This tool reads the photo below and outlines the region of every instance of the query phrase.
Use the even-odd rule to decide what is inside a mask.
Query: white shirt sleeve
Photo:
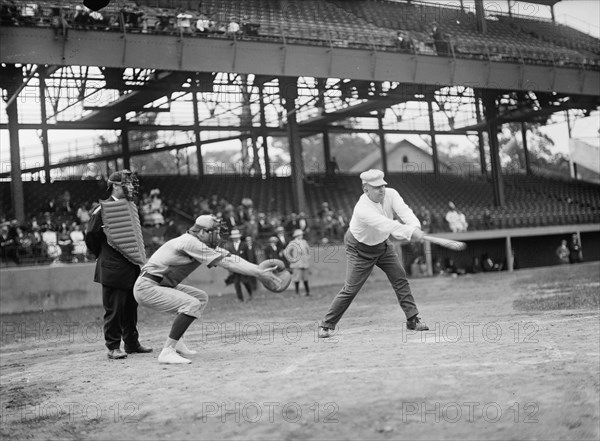
[[[390,234],[397,239],[403,239],[410,240],[411,237],[415,229],[420,229],[421,225],[420,222],[409,206],[405,203],[403,199],[395,189],[386,189],[386,192],[389,192],[391,197],[392,208],[397,217],[403,222],[401,223],[396,221],[397,227]]]

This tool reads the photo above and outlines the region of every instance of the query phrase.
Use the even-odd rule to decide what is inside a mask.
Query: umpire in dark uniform
[[[101,205],[93,211],[87,228],[85,241],[87,246],[97,258],[94,281],[102,284],[103,304],[105,310],[104,319],[104,333],[109,359],[121,359],[132,353],[150,353],[153,349],[142,346],[139,341],[137,326],[137,309],[138,305],[133,294],[133,288],[140,271],[140,267],[129,260],[119,251],[110,245],[104,230]],[[111,195],[108,201],[116,201],[122,199],[133,200],[137,189],[137,179],[128,169],[113,173],[109,178],[108,183]],[[124,341],[125,354],[120,349],[121,339]]]

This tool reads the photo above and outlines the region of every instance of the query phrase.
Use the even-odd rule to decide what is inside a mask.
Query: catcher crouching
[[[196,351],[189,349],[182,340],[183,335],[194,320],[200,317],[208,302],[208,296],[206,291],[180,283],[204,262],[209,268],[219,266],[236,273],[256,277],[269,289],[279,291],[286,288],[285,283],[289,284],[289,278],[282,279],[272,273],[278,268],[274,265],[267,267],[253,264],[238,256],[233,256],[226,250],[218,246],[220,239],[220,222],[215,216],[203,215],[197,218],[194,225],[184,234],[165,243],[155,252],[143,267],[134,287],[134,296],[139,304],[164,312],[173,312],[177,314],[163,348],[158,357],[159,363],[170,364],[186,364],[192,361],[185,356],[195,355]]]

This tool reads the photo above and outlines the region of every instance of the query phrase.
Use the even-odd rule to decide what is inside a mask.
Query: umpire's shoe
[[[429,330],[429,327],[424,323],[420,321],[419,317],[416,315],[407,320],[407,328],[408,330],[421,331],[425,331]]]
[[[127,354],[122,352],[118,347],[117,349],[109,350],[108,354],[107,352],[107,357],[110,359],[123,359],[127,357]]]
[[[138,344],[138,346],[134,348],[127,347],[126,345],[125,350],[126,354],[141,353],[149,353],[153,352],[153,348],[145,347],[140,344]]]

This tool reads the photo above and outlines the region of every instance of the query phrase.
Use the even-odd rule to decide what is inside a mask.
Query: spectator
[[[428,233],[432,232],[431,227],[432,223],[431,214],[429,210],[424,206],[421,206],[420,212],[416,215],[421,223],[423,233]]]
[[[80,225],[76,223],[72,223],[72,229],[70,233],[70,237],[72,244],[72,249],[73,263],[82,262],[87,262],[87,246],[85,242],[84,234]]]
[[[578,236],[575,232],[571,237],[569,244],[569,253],[570,251],[569,257],[570,263],[581,263],[583,260],[582,248]]]
[[[481,263],[480,262],[480,258],[476,256],[474,256],[472,262],[471,272],[474,274],[481,273],[482,271]]]
[[[492,217],[492,214],[489,208],[486,207],[483,212],[482,219],[483,227],[486,229],[491,229],[495,228],[495,223]]]
[[[425,259],[421,256],[417,256],[413,261],[410,266],[411,271],[411,275],[416,278],[421,277],[423,277],[427,275],[427,267],[425,261]]]
[[[86,7],[81,5],[76,5],[75,12],[72,20],[75,29],[87,29],[88,25],[90,21],[89,13]]]
[[[488,253],[484,253],[481,260],[482,262],[482,268],[484,272],[502,271],[502,265],[494,262]]]
[[[450,210],[446,213],[445,220],[447,221],[451,231],[454,232],[462,232],[467,231],[468,225],[465,215],[457,209],[454,203],[450,201],[449,204]]]
[[[439,25],[434,22],[433,25],[433,29],[432,36],[435,48],[436,48],[437,55],[444,56],[448,56],[450,53],[449,46],[449,42],[447,36],[443,32]]]
[[[304,238],[304,232],[300,229],[296,229],[293,234],[293,240],[289,242],[284,251],[285,259],[290,262],[290,267],[292,270],[292,279],[295,285],[295,293],[299,295],[299,286],[300,282],[303,282],[306,297],[310,295],[309,281],[310,269],[310,248],[308,243]]]
[[[558,257],[560,264],[569,264],[570,262],[570,252],[567,244],[567,240],[561,240],[561,245],[557,248],[555,252]]]
[[[209,32],[210,22],[206,16],[203,14],[201,14],[196,22],[196,28],[197,32],[202,34],[206,34]]]
[[[415,53],[415,48],[411,38],[405,33],[398,30],[396,38],[396,44],[399,50],[404,52]]]
[[[272,236],[268,238],[268,243],[263,251],[264,256],[265,260],[274,259],[281,259],[281,248],[279,244],[278,238],[276,236]]]
[[[84,203],[79,206],[76,215],[79,221],[79,225],[80,225],[82,231],[86,231],[90,218],[89,209],[88,211],[87,204]]]
[[[8,263],[8,261],[12,261],[19,265],[19,261],[17,253],[17,244],[16,233],[10,229],[8,224],[4,223],[0,228],[0,254],[3,263]]]
[[[258,36],[259,32],[260,24],[253,22],[251,22],[249,18],[245,15],[242,20],[241,28],[244,35],[251,36]]]
[[[43,226],[42,230],[43,250],[48,258],[52,259],[52,263],[57,263],[62,255],[62,251],[60,246],[58,244],[58,236],[56,231],[47,229]]]
[[[267,219],[266,214],[262,212],[258,214],[258,233],[260,238],[264,239],[271,235],[274,231],[271,224]]]
[[[249,219],[245,224],[245,234],[247,238],[249,237],[254,241],[258,240],[259,232],[259,226],[255,215],[251,214]]]
[[[67,224],[63,222],[58,233],[57,238],[57,243],[61,250],[62,260],[66,262],[71,262],[72,253],[73,247],[73,243],[71,239],[69,230]]]
[[[252,300],[253,291],[251,282],[245,275],[231,271],[227,279],[228,282],[234,284],[237,297],[240,302],[244,302],[244,298],[242,289],[242,285],[245,287],[248,295],[247,302]],[[248,251],[246,243],[241,241],[241,232],[237,229],[231,230],[230,239],[231,241],[224,247],[234,256],[238,256],[247,261]]]
[[[51,21],[50,19],[51,26],[54,31],[54,39],[57,39],[60,35],[67,39],[68,37],[68,30],[69,26],[67,21],[64,16],[64,11],[62,7],[52,7],[51,12]]]
[[[227,25],[226,34],[231,37],[233,38],[240,34],[240,26],[238,22],[236,21],[234,17],[230,17],[229,24]]]
[[[177,20],[177,28],[181,34],[193,34],[193,31],[191,27],[191,20],[195,17],[186,11],[180,10],[181,12],[176,16]]]

